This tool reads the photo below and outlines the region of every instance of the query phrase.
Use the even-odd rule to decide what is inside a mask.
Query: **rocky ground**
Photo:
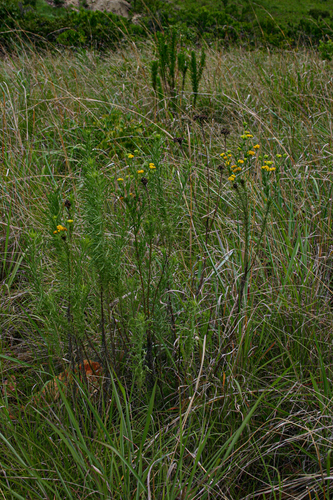
[[[128,18],[130,14],[131,5],[125,0],[86,0],[86,5],[89,9],[93,10],[97,10],[111,12],[118,15]],[[79,8],[80,4],[80,0],[65,0],[65,6],[71,6]]]

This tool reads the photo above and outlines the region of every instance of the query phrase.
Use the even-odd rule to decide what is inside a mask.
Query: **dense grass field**
[[[6,55],[0,60],[0,249],[1,253],[0,338],[0,491],[4,499],[170,499],[332,499],[332,233],[332,62],[322,60],[315,51],[218,50],[206,47],[206,59],[175,46],[190,67],[184,74],[184,59],[152,76],[151,62],[158,57],[154,43],[129,43],[111,53],[56,51],[41,53],[26,48]],[[201,72],[198,89],[193,82]]]

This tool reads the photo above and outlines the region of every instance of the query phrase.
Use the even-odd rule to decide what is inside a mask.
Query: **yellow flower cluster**
[[[256,152],[262,147],[258,144],[250,145],[248,144],[248,149],[244,151],[243,147],[239,147],[237,148],[239,152],[245,151],[243,158],[236,160],[237,159],[232,160],[233,155],[232,155],[230,150],[221,153],[220,156],[224,161],[226,166],[228,166],[231,170],[231,174],[227,179],[232,183],[235,181],[237,173],[242,172],[243,168],[249,161],[251,157],[256,157]],[[272,167],[273,162],[264,160],[265,165],[261,168],[268,171],[274,171],[276,167]],[[252,139],[253,137],[249,130],[245,130],[241,136],[242,139]],[[236,164],[229,165],[234,162]]]
[[[142,174],[145,172],[143,171],[145,170],[141,169],[137,171],[138,174]]]
[[[55,234],[59,233],[63,231],[67,231],[67,227],[66,229],[65,227],[61,225],[57,225],[57,230],[56,230],[52,233]]]
[[[128,158],[130,159],[134,158],[134,155],[132,154],[128,154]]]
[[[223,160],[227,160],[232,157],[231,151],[229,150],[226,152],[227,153],[223,152],[219,155],[221,156]]]
[[[152,163],[149,163],[149,168],[152,170],[156,169],[156,165],[155,167],[154,163],[150,162]]]
[[[263,170],[266,170],[268,172],[277,170],[276,169],[275,167],[271,167],[268,165],[264,165],[260,168]]]
[[[118,182],[122,182],[125,180],[122,178],[118,178],[117,180]]]

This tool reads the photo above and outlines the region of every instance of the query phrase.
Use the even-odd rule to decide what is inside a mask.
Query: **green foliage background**
[[[125,37],[130,36],[134,39],[151,37],[154,33],[175,26],[190,43],[202,40],[209,42],[218,41],[224,46],[235,44],[249,47],[266,46],[288,48],[304,45],[318,45],[320,40],[326,41],[333,34],[333,9],[330,2],[276,2],[228,1],[174,2],[167,3],[159,1],[133,2],[132,16],[137,13],[141,16],[138,24],[134,24],[111,14],[88,11],[82,8],[79,13],[61,8],[52,8],[43,0],[23,5],[16,0],[0,1],[0,43],[7,47],[16,40],[18,35],[24,33],[24,39],[42,47],[51,42],[57,46],[78,47],[88,47],[103,50],[114,47]]]

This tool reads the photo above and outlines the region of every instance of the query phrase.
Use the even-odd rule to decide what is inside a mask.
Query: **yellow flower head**
[[[60,225],[57,225],[57,228],[58,232],[64,231],[68,231],[67,230],[64,226]]]
[[[267,171],[269,171],[269,169],[268,165],[265,165],[260,168]]]
[[[156,169],[155,165],[154,164],[150,164],[149,167],[151,169]]]
[[[138,170],[137,173],[140,174],[144,173],[144,170],[142,169],[140,170]]]
[[[260,149],[260,145],[258,144],[257,144],[253,146],[253,149]]]
[[[247,154],[252,156],[255,155],[255,151],[249,150],[247,153]]]
[[[68,223],[72,223],[75,222],[71,219],[68,219],[67,222]]]
[[[227,179],[231,182],[233,182],[234,181],[236,176],[234,174],[232,175]]]
[[[253,138],[253,135],[251,134],[246,134],[246,137],[249,138]]]
[[[117,180],[118,182],[122,182],[125,180],[122,178],[118,178]]]
[[[238,163],[243,164],[244,162],[244,160],[240,160],[242,159],[238,160]]]
[[[283,156],[280,154],[276,154],[276,157],[281,158]]]
[[[270,166],[269,171],[274,171],[277,169],[275,167],[271,167]]]
[[[128,154],[128,158],[130,159],[135,157],[134,156],[133,154]]]
[[[234,169],[238,167],[236,165],[232,165],[231,168],[232,169]]]
[[[54,233],[52,234],[56,234],[60,231],[56,230],[52,232]]]

